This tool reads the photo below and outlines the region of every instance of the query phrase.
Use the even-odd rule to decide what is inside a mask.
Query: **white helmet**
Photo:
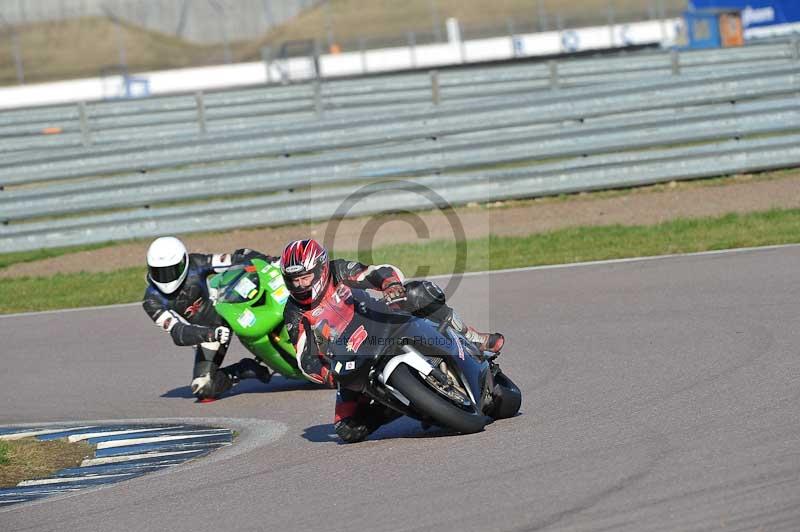
[[[187,276],[188,268],[188,253],[184,244],[178,239],[174,237],[160,237],[152,242],[147,253],[148,276],[150,281],[164,294],[171,294],[177,290]]]

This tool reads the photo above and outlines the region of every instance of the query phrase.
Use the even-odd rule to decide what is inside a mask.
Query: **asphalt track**
[[[0,423],[171,417],[253,418],[280,422],[287,432],[245,452],[67,497],[0,511],[0,530],[84,531],[445,530],[800,531],[800,341],[797,323],[800,304],[800,247],[781,248],[576,267],[487,274],[465,278],[454,301],[475,325],[494,325],[508,335],[502,365],[524,392],[523,414],[470,436],[450,436],[436,430],[425,432],[412,421],[398,420],[361,445],[338,445],[331,435],[332,392],[281,382],[242,385],[235,395],[211,404],[195,404],[186,390],[192,352],[174,348],[136,306],[1,318]],[[228,356],[244,355],[239,345]]]

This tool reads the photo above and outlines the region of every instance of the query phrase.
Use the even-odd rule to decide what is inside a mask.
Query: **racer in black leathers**
[[[321,343],[319,327],[343,327],[347,324],[318,323],[316,308],[327,299],[334,298],[339,284],[353,288],[381,290],[389,303],[399,304],[402,309],[439,322],[449,321],[451,325],[484,350],[499,352],[504,342],[503,335],[496,333],[480,333],[464,324],[446,303],[444,293],[437,285],[429,281],[411,281],[405,283],[401,271],[392,265],[368,266],[359,262],[339,259],[327,261],[327,251],[314,240],[289,243],[281,258],[281,266],[286,284],[292,294],[284,309],[284,318],[291,342],[295,347],[300,368],[311,379],[321,384],[334,385],[329,359],[320,350]],[[382,425],[398,417],[398,413],[379,404],[370,402],[368,397],[357,391],[339,387],[337,392],[334,422],[335,431],[346,442],[361,441]],[[293,285],[293,279],[313,271],[315,286],[303,292]],[[328,268],[320,267],[323,256]]]
[[[279,259],[248,249],[239,249],[231,254],[210,254],[188,253],[188,271],[183,281],[174,292],[168,294],[162,293],[149,276],[143,303],[144,310],[157,326],[170,334],[175,344],[179,346],[196,346],[192,386],[192,393],[200,400],[216,399],[241,379],[255,377],[267,383],[270,376],[268,370],[253,359],[247,358],[224,368],[220,368],[230,342],[229,331],[221,339],[218,333],[220,327],[227,328],[227,324],[214,310],[206,280],[210,275],[224,271],[233,265],[257,258],[272,262]]]

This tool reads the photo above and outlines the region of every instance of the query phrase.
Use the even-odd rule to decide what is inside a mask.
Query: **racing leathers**
[[[263,380],[270,378],[268,371],[252,359],[246,359],[219,370],[228,348],[230,340],[228,334],[221,336],[217,328],[228,326],[215,311],[209,293],[207,279],[210,275],[224,271],[234,265],[256,258],[271,262],[277,259],[246,248],[227,254],[209,254],[189,253],[188,258],[188,271],[185,279],[178,289],[170,294],[164,294],[149,280],[144,296],[143,305],[145,311],[158,327],[170,334],[176,346],[196,346],[191,391],[199,399],[211,399],[219,397],[241,378],[257,377]]]
[[[303,306],[291,298],[287,301],[284,311],[284,319],[290,339],[296,350],[298,365],[302,371],[310,380],[333,387],[333,376],[329,369],[329,364],[323,353],[320,352],[320,344],[327,335],[315,329],[318,325],[317,320],[318,313],[313,312],[321,305],[330,305],[331,298],[340,284],[354,288],[378,290],[384,290],[393,285],[401,285],[403,281],[402,273],[392,265],[368,266],[358,262],[336,259],[329,261],[331,280],[325,288],[325,293],[316,304]]]
[[[441,322],[449,320],[451,325],[462,332],[471,329],[465,326],[452,309],[445,304],[445,296],[441,289],[431,281],[411,281],[404,284],[403,274],[392,265],[368,266],[358,262],[337,259],[329,262],[331,278],[322,296],[314,303],[305,306],[290,298],[284,310],[284,317],[290,339],[296,349],[298,364],[305,375],[313,381],[333,387],[334,383],[329,361],[322,349],[330,335],[329,327],[343,331],[347,323],[333,323],[326,319],[320,320],[322,306],[336,306],[340,285],[354,288],[384,291],[384,295],[403,295],[397,302],[403,310]],[[337,434],[346,442],[361,441],[380,426],[398,417],[399,413],[374,402],[360,392],[339,386],[337,391],[334,424]],[[498,346],[502,345],[502,335],[495,334]],[[400,294],[396,294],[398,286],[403,288]]]

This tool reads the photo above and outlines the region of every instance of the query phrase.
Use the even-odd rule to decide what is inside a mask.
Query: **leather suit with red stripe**
[[[369,266],[356,262],[334,260],[329,262],[331,278],[323,293],[314,304],[302,305],[291,299],[287,302],[284,312],[285,323],[291,340],[295,347],[300,368],[313,381],[333,387],[334,382],[329,360],[325,355],[325,343],[328,338],[338,337],[352,319],[352,309],[340,303],[349,297],[349,288],[385,291],[389,287],[396,284],[405,284],[407,300],[399,305],[403,310],[438,321],[453,320],[453,310],[445,304],[445,296],[439,287],[429,281],[412,281],[405,283],[401,272],[392,265]],[[370,404],[370,399],[358,391],[339,386],[337,391],[334,422],[341,437],[347,439],[339,430],[339,422],[345,420],[356,421],[364,424],[370,432],[379,426],[396,418],[399,414],[375,403]]]
[[[287,301],[284,311],[285,324],[291,341],[296,348],[298,364],[306,376],[316,382],[332,386],[332,376],[329,371],[327,360],[320,351],[320,340],[329,336],[321,331],[317,331],[315,327],[322,326],[343,327],[346,323],[331,323],[329,319],[325,324],[318,323],[319,307],[329,305],[337,306],[338,302],[333,300],[339,285],[363,289],[382,290],[393,284],[402,283],[402,273],[392,265],[368,266],[358,262],[336,259],[329,262],[331,280],[326,287],[325,291],[315,304],[304,306],[291,299]]]

